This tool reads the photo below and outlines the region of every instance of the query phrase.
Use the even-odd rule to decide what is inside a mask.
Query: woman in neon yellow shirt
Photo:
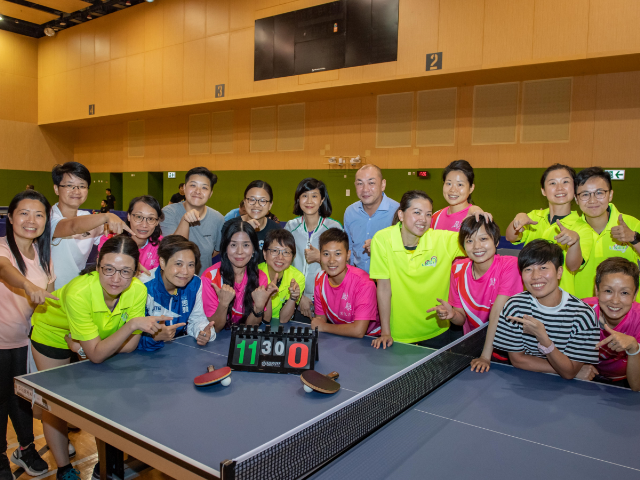
[[[74,353],[99,364],[116,353],[126,353],[137,349],[141,331],[154,334],[161,328],[157,323],[172,319],[168,317],[144,317],[147,297],[146,287],[134,276],[139,264],[139,250],[137,244],[128,236],[116,236],[106,241],[100,249],[96,270],[85,269],[84,273],[53,293],[59,300],[48,299],[46,303],[38,307],[32,317],[33,329],[31,339],[33,355],[38,369],[43,370],[69,364]],[[46,439],[58,466],[57,479],[72,480],[80,479],[79,472],[72,467],[69,461],[67,423],[42,410],[43,429]]]
[[[432,213],[432,200],[424,191],[414,190],[404,193],[393,225],[376,233],[371,243],[371,255],[370,278],[377,279],[377,297],[381,326],[381,336],[371,342],[375,348],[391,346],[394,340],[406,343],[414,343],[433,348],[440,348],[453,340],[449,327],[449,321],[433,312],[426,312],[439,305],[438,300],[447,298],[449,289],[451,265],[456,257],[465,255],[458,242],[458,232],[430,229]],[[489,222],[493,219],[488,213],[476,212],[476,219],[482,213]]]

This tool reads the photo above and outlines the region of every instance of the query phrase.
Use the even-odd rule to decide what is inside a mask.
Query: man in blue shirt
[[[394,215],[400,204],[385,195],[386,181],[383,177],[381,169],[374,165],[370,164],[362,166],[357,172],[355,178],[356,193],[360,201],[354,203],[347,208],[344,215],[344,230],[348,233],[351,253],[351,264],[368,272],[370,264],[370,246],[372,237],[380,230],[391,226]]]

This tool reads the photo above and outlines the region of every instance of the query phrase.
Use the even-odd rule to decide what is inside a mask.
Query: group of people
[[[200,346],[215,340],[216,333],[236,323],[306,321],[319,331],[359,338],[370,334],[373,348],[387,348],[397,341],[438,348],[487,323],[487,339],[481,356],[472,362],[473,371],[488,372],[491,361],[509,361],[517,368],[558,374],[565,378],[596,379],[640,390],[640,315],[639,296],[640,221],[616,210],[609,175],[597,166],[577,172],[559,163],[548,168],[540,180],[549,208],[517,214],[504,233],[509,242],[525,244],[518,257],[496,253],[502,233],[490,214],[472,202],[474,171],[467,161],[457,160],[443,171],[443,196],[449,206],[433,213],[433,200],[422,190],[407,191],[399,203],[385,195],[386,182],[379,167],[367,164],[357,171],[354,182],[359,201],[347,207],[343,224],[331,218],[332,208],[327,187],[320,179],[304,178],[294,193],[294,219],[282,226],[271,214],[275,196],[270,185],[259,179],[248,184],[237,212],[224,216],[207,205],[218,177],[203,166],[188,171],[179,197],[163,208],[153,196],[139,196],[130,201],[125,222],[111,212],[93,214],[80,210],[92,182],[89,170],[74,161],[53,167],[52,178],[58,201],[52,208],[43,194],[31,189],[15,195],[9,206],[6,237],[0,239],[0,296],[4,307],[0,315],[0,422],[12,421],[20,444],[10,459],[35,477],[48,469],[33,445],[32,407],[13,393],[13,377],[26,373],[28,363],[37,371],[60,366],[80,358],[99,363],[114,355],[136,350],[155,351],[179,335],[190,335]],[[42,419],[45,438],[58,466],[57,479],[75,480],[80,477],[69,461],[74,450],[68,439],[67,424],[44,410],[34,412]],[[0,454],[0,480],[12,478],[6,453]],[[96,265],[86,265],[93,246],[99,249]],[[583,215],[570,209],[574,199]]]

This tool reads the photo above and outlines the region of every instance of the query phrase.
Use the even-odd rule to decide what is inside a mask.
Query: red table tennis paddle
[[[339,377],[338,372],[332,372],[326,375],[319,373],[314,370],[308,370],[303,372],[300,377],[306,391],[309,392],[313,390],[321,393],[330,394],[336,393],[340,388],[340,384],[333,380]]]
[[[224,386],[228,386],[231,382],[231,371],[230,367],[226,366],[219,369],[215,369],[211,364],[207,368],[207,373],[197,376],[194,380],[194,384],[199,387],[211,385],[220,382]]]

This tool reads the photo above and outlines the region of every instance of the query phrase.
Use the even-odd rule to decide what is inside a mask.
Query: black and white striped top
[[[572,360],[596,365],[599,361],[598,352],[595,348],[600,339],[600,332],[596,317],[592,308],[574,296],[564,291],[561,303],[555,307],[548,307],[541,305],[531,293],[525,291],[511,297],[506,303],[500,314],[498,326],[493,345],[497,348],[510,352],[522,352],[529,355],[546,358],[538,349],[538,340],[532,335],[524,334],[522,324],[515,322],[508,321],[507,317],[512,316],[521,318],[525,315],[530,315],[544,324],[548,335],[558,349]]]

